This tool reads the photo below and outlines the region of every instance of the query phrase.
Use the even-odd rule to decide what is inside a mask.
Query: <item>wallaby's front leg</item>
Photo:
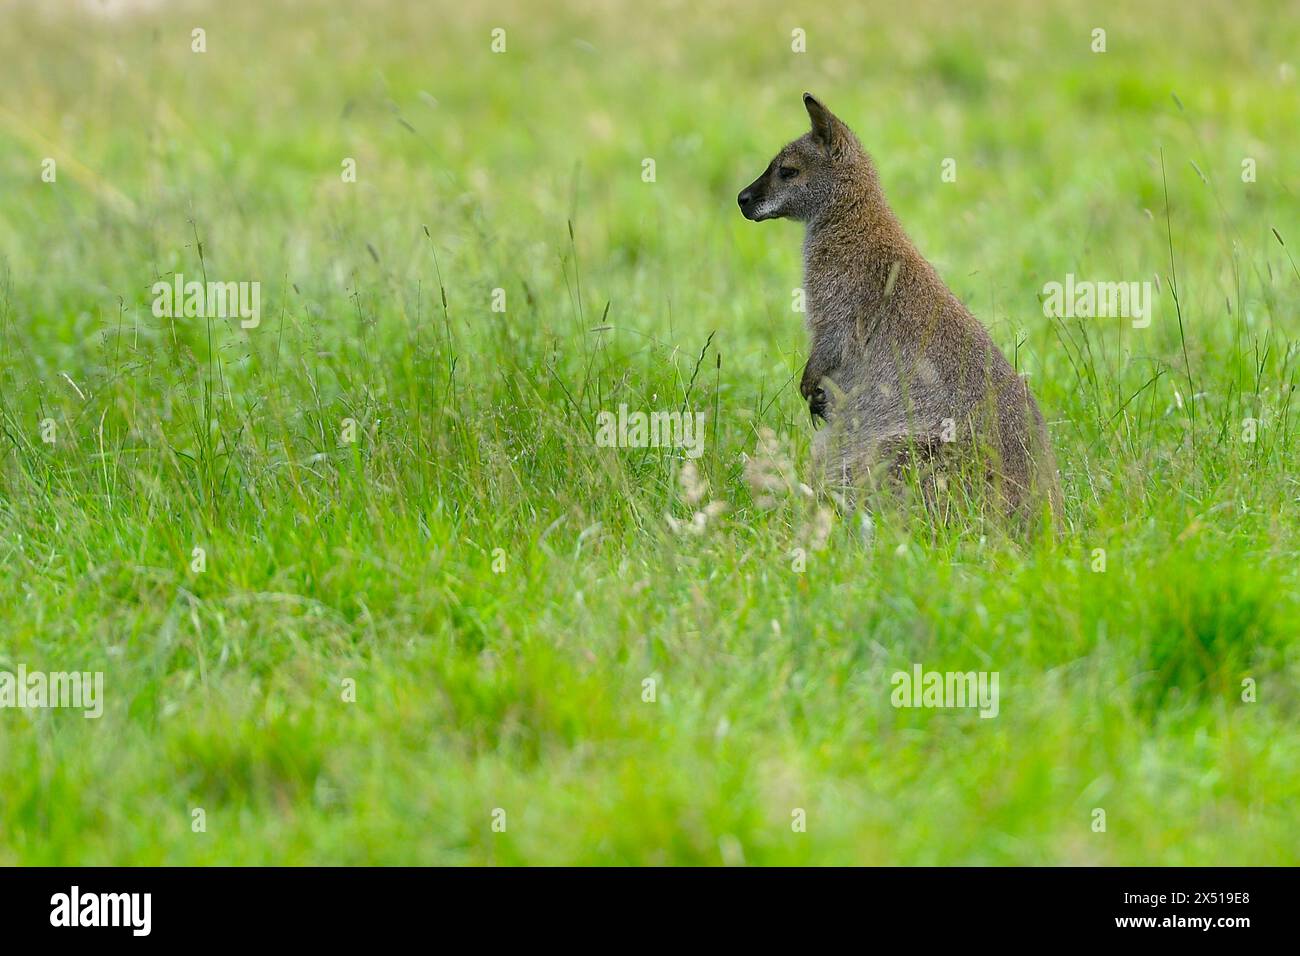
[[[818,342],[814,340],[812,351],[803,371],[800,387],[801,394],[809,404],[810,413],[814,421],[819,418],[825,419],[829,403],[830,394],[823,383],[835,366],[830,350],[818,347]]]

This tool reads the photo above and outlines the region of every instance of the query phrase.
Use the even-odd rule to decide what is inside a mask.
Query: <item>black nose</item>
[[[753,194],[751,190],[747,189],[738,194],[738,204],[742,209],[750,204],[753,199]]]

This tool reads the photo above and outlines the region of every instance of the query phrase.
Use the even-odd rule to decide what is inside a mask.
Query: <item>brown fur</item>
[[[832,482],[860,485],[882,470],[888,475],[918,474],[930,504],[956,474],[977,494],[989,489],[1005,511],[1030,520],[1049,505],[1059,523],[1062,511],[1054,458],[1042,415],[1027,386],[980,324],[914,246],[887,203],[871,159],[848,127],[809,94],[804,95],[813,130],[784,148],[759,178],[739,195],[741,210],[750,219],[793,218],[806,223],[804,285],[811,347],[800,388],[813,413],[828,423],[815,440],[816,457]]]

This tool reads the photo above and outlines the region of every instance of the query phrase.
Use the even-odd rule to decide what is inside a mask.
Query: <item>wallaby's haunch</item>
[[[978,475],[962,486],[980,496],[988,489],[1004,511],[1030,521],[1050,507],[1057,522],[1063,517],[1055,464],[1043,417],[1028,388],[987,333],[912,244],[885,199],[872,160],[850,129],[811,95],[803,95],[812,130],[782,149],[759,177],[738,195],[741,212],[753,222],[786,217],[806,223],[804,287],[811,347],[800,387],[814,417],[827,422],[814,441],[815,455],[830,481],[859,485],[880,472],[901,478],[907,465],[914,465],[928,504],[935,505],[951,474]]]

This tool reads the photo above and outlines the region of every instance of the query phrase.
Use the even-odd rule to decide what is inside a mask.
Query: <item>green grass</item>
[[[1295,378],[1300,361],[1295,53],[1300,23],[1286,3],[1179,5],[974,4],[836,5],[590,4],[269,3],[227,0],[110,17],[74,15],[67,4],[0,4],[0,669],[104,671],[105,713],[0,709],[0,863],[1296,864],[1300,694]],[[1022,544],[971,518],[937,526],[914,509],[881,509],[867,538],[853,516],[828,515],[796,488],[764,504],[745,477],[765,427],[806,481],[811,427],[796,387],[807,341],[790,293],[801,282],[798,226],[743,222],[733,197],[806,122],[798,96],[809,88],[857,129],[911,235],[1031,380],[1057,445],[1069,526],[1059,539]],[[677,451],[595,447],[595,414],[618,406],[705,412],[708,440],[697,470],[725,511],[691,534]],[[1040,289],[1068,274],[1104,281],[1160,279],[1153,324],[1044,318]],[[1000,672],[1000,714],[892,708],[890,675],[916,661],[928,669]],[[262,323],[153,317],[154,281],[207,277],[261,283]],[[792,28],[807,30],[808,54],[790,53]],[[1092,28],[1107,28],[1107,53],[1090,52]],[[207,30],[207,53],[190,52],[193,27]],[[943,158],[957,159],[957,182],[940,181]],[[489,50],[496,26],[508,30],[505,54]],[[341,181],[343,158],[356,158],[358,182]]]

